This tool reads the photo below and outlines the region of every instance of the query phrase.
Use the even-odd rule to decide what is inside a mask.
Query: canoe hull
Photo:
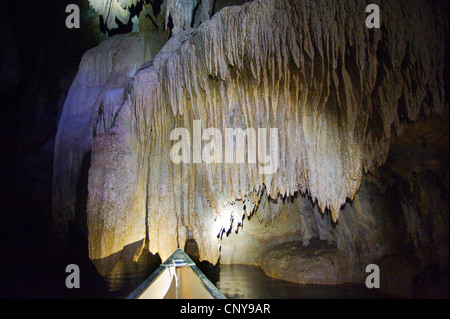
[[[226,298],[208,278],[202,273],[191,259],[182,249],[177,249],[165,262],[161,264],[155,272],[151,275],[128,296],[127,299],[224,299]]]

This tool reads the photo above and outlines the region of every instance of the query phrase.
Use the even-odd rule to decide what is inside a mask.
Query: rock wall
[[[398,252],[398,238],[406,238],[406,224],[398,226],[398,220],[402,215],[396,217],[398,205],[386,199],[390,197],[386,188],[380,188],[370,177],[365,177],[357,194],[352,202],[343,206],[337,225],[332,223],[330,216],[322,214],[318,206],[313,204],[307,196],[298,195],[287,200],[276,203],[265,195],[253,216],[249,219],[245,219],[237,232],[231,232],[221,240],[221,264],[249,264],[261,266],[267,274],[285,280],[311,284],[334,284],[348,282],[363,282],[365,267],[380,258]],[[267,223],[260,221],[260,216],[265,216],[269,212],[278,216],[273,222]],[[320,271],[326,272],[326,276],[320,278]],[[301,277],[291,274],[301,272]],[[303,262],[306,268],[301,270]]]
[[[145,62],[152,59],[163,45],[158,32],[147,32],[138,34],[119,35],[110,38],[95,48],[90,50],[83,56],[78,73],[72,84],[64,104],[56,135],[53,166],[52,189],[52,206],[53,220],[62,233],[66,232],[67,222],[75,220],[76,191],[82,168],[83,159],[90,150],[93,139],[98,134],[108,130],[114,125],[114,121],[125,97],[125,88],[139,67]]]
[[[380,267],[383,291],[395,295],[409,297],[445,297],[449,289],[439,282],[448,282],[443,274],[448,272],[448,106],[443,114],[420,118],[416,122],[406,125],[402,136],[392,142],[386,164],[363,177],[361,186],[353,201],[343,205],[337,226],[332,224],[307,197],[297,196],[281,203],[275,203],[263,197],[257,210],[250,219],[245,219],[238,232],[231,232],[221,240],[221,264],[246,264],[259,265],[268,275],[285,280],[310,284],[355,282],[364,284],[366,275],[365,269],[368,264],[376,264]],[[258,220],[259,215],[266,215],[268,210],[280,212],[278,216],[272,223],[266,224]],[[435,282],[428,286],[423,282]]]
[[[153,60],[135,74],[128,89],[126,99],[117,114],[110,131],[97,135],[94,142],[89,180],[88,220],[90,255],[101,273],[109,272],[117,260],[107,258],[120,253],[122,247],[148,239],[150,251],[165,259],[178,247],[184,247],[187,238],[194,238],[199,247],[200,259],[216,263],[220,256],[220,239],[231,229],[236,230],[245,215],[250,216],[260,204],[261,195],[282,199],[299,193],[308,195],[321,211],[329,214],[342,236],[356,236],[354,223],[341,223],[347,216],[338,216],[347,199],[354,200],[364,174],[385,163],[392,137],[401,134],[405,121],[415,121],[420,114],[442,113],[444,102],[444,46],[447,30],[444,10],[432,1],[381,1],[383,28],[372,31],[365,26],[365,5],[359,1],[276,1],[262,0],[234,7],[225,8],[194,30],[180,32],[168,42]],[[279,128],[277,148],[272,144],[268,151],[277,155],[278,171],[267,175],[258,164],[189,163],[175,164],[170,160],[171,147],[170,132],[177,127],[187,128],[192,138],[194,120],[201,120],[202,129],[214,127],[225,133],[225,128]],[[68,210],[63,216],[70,216],[77,165],[92,140],[91,133],[98,108],[97,95],[103,84],[92,86],[97,92],[77,94],[77,101],[68,99],[64,115],[68,122],[59,122],[62,129],[75,119],[82,130],[71,130],[73,144],[62,143],[60,132],[55,154],[56,192],[54,196],[56,211]],[[258,218],[265,222],[274,221],[280,210],[265,210]],[[106,74],[94,69],[90,76]],[[132,75],[128,79],[113,87],[123,87]],[[72,104],[80,113],[68,111]],[[98,68],[98,64],[93,62],[86,65]],[[85,136],[87,142],[75,140]],[[80,69],[80,78],[87,72]]]

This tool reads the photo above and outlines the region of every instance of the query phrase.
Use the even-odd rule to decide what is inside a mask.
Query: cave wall
[[[268,275],[285,280],[310,284],[355,282],[364,284],[366,276],[365,267],[369,264],[379,264],[382,274],[382,290],[387,293],[409,297],[442,297],[449,294],[445,284],[448,280],[448,235],[448,107],[443,114],[419,118],[416,122],[407,124],[402,135],[393,141],[385,165],[364,176],[359,190],[353,201],[346,203],[342,208],[338,224],[334,226],[306,197],[300,195],[277,204],[265,198],[252,217],[244,220],[237,232],[229,232],[221,241],[221,264],[248,264],[261,266]],[[259,214],[265,215],[267,209],[279,211],[279,216],[272,222],[267,224],[258,219]],[[435,281],[432,287],[424,285],[425,281]],[[338,258],[343,251],[345,258]]]
[[[16,1],[0,2],[0,104],[1,111],[0,122],[0,252],[3,262],[0,268],[1,296],[5,298],[29,298],[51,296],[53,292],[48,287],[50,281],[58,278],[58,261],[64,258],[63,251],[67,242],[53,236],[53,223],[51,211],[52,166],[55,137],[59,118],[63,108],[64,101],[77,71],[82,55],[89,49],[98,45],[100,41],[100,32],[97,21],[91,17],[87,0],[50,0],[45,2],[39,1],[30,1],[26,3]],[[65,8],[69,3],[78,4],[80,8],[81,28],[76,30],[68,29],[65,24],[66,15]]]
[[[93,136],[92,129],[97,121],[100,84],[96,93],[80,94],[67,99],[64,109],[67,123],[78,123],[80,130],[69,136],[59,132],[55,151],[53,204],[55,216],[62,224],[73,217],[74,187],[79,163],[87,145],[92,143],[92,160],[89,176],[88,222],[90,255],[100,273],[108,273],[114,266],[123,247],[147,239],[150,251],[165,259],[178,247],[183,247],[188,238],[196,239],[201,259],[216,263],[220,256],[220,238],[231,229],[235,232],[245,216],[252,216],[264,196],[275,198],[305,195],[311,199],[315,209],[301,226],[316,225],[318,229],[298,230],[301,239],[315,235],[324,237],[349,252],[359,252],[355,242],[360,230],[369,235],[363,243],[371,257],[389,250],[390,242],[385,245],[379,227],[390,229],[389,222],[383,221],[383,206],[375,207],[368,197],[357,194],[364,176],[387,161],[391,141],[401,135],[407,122],[432,113],[441,113],[444,108],[444,44],[449,30],[445,26],[446,16],[439,3],[428,1],[399,2],[395,1],[381,2],[383,27],[378,31],[365,28],[365,6],[359,1],[286,1],[256,1],[239,6],[225,8],[195,29],[181,32],[170,39],[152,61],[139,70],[136,62],[132,73],[120,85],[126,93],[124,104],[114,104],[115,118],[111,128]],[[174,164],[170,159],[170,132],[178,126],[193,132],[193,120],[201,120],[203,128],[279,128],[277,160],[279,164],[276,174],[265,174],[257,164]],[[109,73],[92,61],[90,72],[81,67],[77,77],[101,77]],[[280,213],[280,209],[262,209],[256,213],[261,222],[273,222]],[[93,61],[102,54],[97,50],[88,54]],[[144,244],[136,245],[134,259],[138,257]],[[120,64],[128,65],[135,58],[126,56]],[[90,103],[79,103],[81,96],[89,99]],[[310,218],[325,213],[327,217]]]
[[[84,54],[77,74],[68,93],[58,125],[58,129],[55,140],[52,188],[52,204],[53,220],[62,233],[66,233],[67,223],[75,220],[76,192],[84,158],[90,151],[93,138],[97,135],[110,129],[124,100],[126,86],[139,67],[154,56],[159,51],[163,44],[159,32],[145,32],[137,34],[117,35],[104,41],[97,47]]]
[[[0,34],[1,39],[0,52],[0,107],[3,111],[0,122],[0,158],[1,176],[0,189],[1,215],[4,233],[9,233],[13,237],[22,232],[39,242],[53,231],[53,223],[50,204],[52,181],[52,166],[55,136],[60,115],[62,111],[64,102],[79,65],[81,57],[88,49],[98,45],[101,37],[95,19],[91,19],[89,8],[85,6],[87,0],[72,1],[80,6],[81,21],[83,28],[75,31],[67,29],[64,22],[66,17],[65,8],[69,1],[51,0],[44,6],[36,2],[27,4],[26,10],[17,2],[0,4]]]
[[[335,248],[349,252],[355,269],[363,270],[362,265],[366,265],[378,258],[385,255],[391,254],[397,237],[394,232],[405,233],[405,228],[395,229],[395,206],[384,199],[386,190],[381,190],[368,179],[364,178],[361,186],[353,201],[344,205],[337,225],[333,224],[329,214],[323,214],[317,206],[313,204],[310,198],[299,195],[277,203],[264,196],[254,215],[250,218],[243,221],[243,225],[235,232],[230,232],[227,236],[223,236],[221,243],[221,264],[247,264],[260,265],[268,251],[285,242],[300,241],[306,248],[314,237],[315,238],[328,243]],[[267,223],[260,220],[258,216],[267,214],[268,210],[277,217],[271,222]]]

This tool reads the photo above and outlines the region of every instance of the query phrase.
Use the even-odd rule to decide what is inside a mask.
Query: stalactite
[[[118,28],[118,23],[117,25],[116,19],[120,21],[121,23],[126,24],[129,22],[130,17],[130,13],[129,9],[137,4],[138,0],[89,0],[90,6],[98,13],[103,16],[105,24],[109,29]]]
[[[360,185],[362,174],[385,162],[392,133],[401,133],[403,120],[416,120],[420,112],[441,112],[443,105],[444,32],[441,26],[445,20],[438,7],[427,1],[397,2],[381,2],[383,27],[378,30],[365,27],[365,5],[360,1],[279,1],[259,0],[237,7],[225,8],[196,29],[179,33],[167,43],[151,64],[137,72],[130,85],[130,90],[111,131],[96,138],[89,184],[88,226],[96,232],[89,238],[91,259],[101,259],[116,253],[131,241],[148,237],[150,251],[166,258],[178,247],[183,247],[188,236],[193,236],[199,247],[200,259],[216,263],[220,256],[220,235],[240,223],[245,213],[251,213],[257,206],[262,193],[279,200],[299,192],[309,194],[323,212],[329,210],[334,222],[338,220],[340,208],[348,198],[353,199]],[[201,120],[202,129],[213,127],[224,133],[226,128],[278,128],[277,173],[264,175],[259,164],[172,163],[169,153],[174,142],[168,137],[175,127],[187,128],[192,139],[194,120]],[[130,155],[118,157],[115,168],[102,166],[114,153],[114,148]],[[98,181],[114,179],[114,187],[109,187],[107,199],[102,197],[106,184]],[[124,200],[127,204],[119,209],[109,203],[112,197],[113,201]],[[268,214],[259,218],[269,221],[276,217]],[[126,181],[121,183],[116,178],[116,173]],[[147,234],[142,232],[147,224]]]

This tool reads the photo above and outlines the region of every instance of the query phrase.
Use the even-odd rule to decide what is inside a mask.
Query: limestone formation
[[[129,22],[130,17],[130,13],[129,8],[136,5],[138,0],[89,0],[91,7],[98,13],[103,16],[104,22],[109,29],[118,28],[118,23],[117,25],[116,19],[120,21],[121,23],[126,24]]]
[[[333,285],[345,283],[351,281],[351,268],[349,264],[349,259],[345,250],[340,250],[316,239],[309,246],[304,246],[298,242],[291,242],[283,244],[270,251],[263,256],[262,268],[269,276],[280,279],[306,284],[333,284]]]
[[[89,4],[102,18],[108,30],[119,28],[117,21],[123,24],[129,24],[132,9],[137,10],[138,4],[142,5],[139,14],[134,16],[135,22],[135,27],[139,24],[145,31],[158,29],[162,26],[159,19],[160,14],[155,14],[153,7],[153,3],[142,0],[89,0]],[[213,12],[214,0],[164,0],[160,6],[160,10],[164,11],[164,27],[168,29],[169,20],[169,16],[172,20],[173,26],[172,32],[175,34],[183,30],[190,29],[194,22],[194,16],[198,8],[199,16],[199,23],[203,22],[210,18]],[[219,4],[220,7],[228,4]],[[243,2],[238,0],[237,3]]]
[[[169,21],[169,17],[172,17],[173,25],[173,34],[177,34],[181,31],[190,29],[193,21],[194,15],[194,9],[198,4],[198,0],[167,0],[165,22],[165,26],[167,29]]]
[[[395,215],[400,213],[395,210],[395,205],[383,201],[387,195],[385,189],[380,189],[365,176],[358,193],[352,202],[344,205],[337,225],[333,226],[329,216],[323,216],[317,206],[312,204],[308,197],[299,195],[283,202],[275,203],[263,195],[261,202],[254,216],[243,221],[243,227],[236,232],[232,232],[221,241],[221,264],[248,264],[261,266],[267,274],[282,279],[296,282],[314,284],[334,284],[346,282],[363,282],[365,265],[375,262],[378,258],[395,253],[395,232],[401,233],[404,229],[394,226]],[[331,259],[335,271],[321,278],[318,274],[320,270],[310,267],[302,269],[303,275],[290,276],[307,264],[328,263]],[[257,219],[268,214],[279,215],[272,223],[266,224]],[[298,256],[282,258],[286,251],[290,252],[288,256]]]
[[[260,0],[237,6],[225,8],[195,29],[178,32],[150,62],[135,73],[139,66],[133,54],[142,62],[146,60],[136,48],[124,50],[129,56],[113,65],[127,65],[120,74],[127,78],[102,90],[112,75],[93,52],[84,58],[73,91],[66,103],[55,150],[54,204],[62,219],[69,218],[74,195],[73,189],[78,164],[93,138],[93,131],[105,92],[125,85],[133,77],[127,88],[125,102],[107,103],[110,116],[99,122],[111,124],[95,137],[89,179],[88,223],[90,255],[100,272],[108,272],[118,259],[107,259],[119,253],[123,247],[147,239],[150,251],[165,259],[178,247],[183,247],[188,237],[198,243],[200,259],[216,263],[220,256],[220,239],[231,230],[237,230],[245,215],[249,216],[257,210],[263,195],[281,201],[297,194],[308,195],[322,213],[330,214],[339,231],[348,236],[355,236],[353,223],[343,223],[348,229],[341,227],[339,212],[346,202],[355,198],[365,172],[369,172],[386,161],[391,139],[401,133],[406,122],[416,120],[420,114],[442,113],[444,102],[444,71],[445,12],[433,1],[387,1],[382,3],[382,29],[368,29],[365,25],[365,4],[360,1],[328,1]],[[224,133],[226,128],[278,128],[278,171],[273,175],[264,174],[258,163],[173,163],[170,158],[171,146],[170,133],[176,127],[186,128],[192,135],[194,120],[201,120],[202,129],[213,127]],[[257,216],[262,222],[271,223],[280,213],[279,209],[266,209]],[[354,242],[342,236],[335,242],[345,244]],[[82,89],[81,79],[88,76],[85,81],[92,84]],[[119,90],[108,96],[120,96]],[[70,137],[65,129],[70,125]]]
[[[78,73],[72,84],[65,102],[59,123],[55,143],[52,184],[52,209],[54,222],[64,234],[66,230],[67,222],[75,220],[74,214],[76,199],[76,189],[81,171],[83,159],[90,150],[94,136],[102,132],[107,131],[114,125],[115,119],[125,96],[125,87],[140,66],[146,61],[150,60],[159,51],[163,44],[159,39],[159,32],[144,33],[115,36],[105,41],[98,47],[89,51],[83,56]]]

